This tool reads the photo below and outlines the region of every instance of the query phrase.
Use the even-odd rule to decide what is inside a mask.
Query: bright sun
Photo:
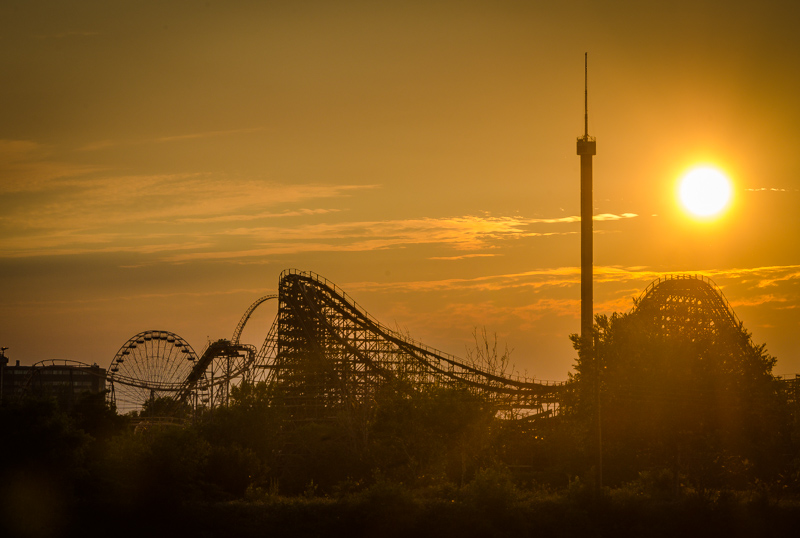
[[[713,167],[704,166],[695,168],[686,173],[682,178],[679,189],[679,195],[681,202],[688,212],[698,217],[713,217],[726,208],[731,198],[732,190],[730,181],[724,173]]]

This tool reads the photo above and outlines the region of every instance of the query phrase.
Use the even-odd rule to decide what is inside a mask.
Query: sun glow
[[[679,188],[679,198],[684,208],[694,216],[702,218],[710,218],[718,215],[730,204],[732,189],[730,181],[726,175],[716,168],[707,166],[693,168],[682,177]]]

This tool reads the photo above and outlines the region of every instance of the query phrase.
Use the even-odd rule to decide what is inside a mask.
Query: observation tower
[[[592,334],[593,322],[593,227],[592,158],[596,153],[596,140],[588,135],[588,53],[585,53],[585,134],[577,139],[577,153],[580,157],[581,179],[581,358],[584,364],[591,366],[594,397],[595,477],[595,495],[598,496],[602,486],[602,445],[600,395],[600,364],[595,352]]]
[[[592,345],[590,336],[592,331],[593,321],[593,231],[592,158],[596,153],[596,142],[594,137],[589,136],[588,131],[588,52],[585,56],[585,131],[583,136],[577,138],[577,153],[580,157],[581,183],[581,336],[584,348],[591,353]]]

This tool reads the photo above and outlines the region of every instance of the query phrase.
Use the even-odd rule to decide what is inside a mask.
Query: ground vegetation
[[[774,359],[739,326],[718,334],[666,336],[629,313],[597,317],[594,332],[598,362],[588,361],[578,337],[572,337],[579,355],[558,416],[507,419],[488,398],[464,387],[444,385],[414,386],[400,377],[386,384],[356,416],[370,419],[355,425],[349,412],[314,421],[296,422],[267,383],[245,384],[232,388],[228,405],[200,413],[156,398],[138,415],[119,416],[103,394],[84,394],[64,408],[55,399],[36,398],[4,402],[0,409],[0,536],[62,536],[99,534],[115,524],[119,534],[140,534],[157,518],[160,533],[256,536],[333,536],[498,536],[541,533],[554,536],[659,536],[721,534],[732,536],[777,535],[793,527],[800,510],[800,438],[796,411],[772,375]],[[591,436],[598,398],[602,414],[604,488],[597,489]],[[495,357],[495,369],[506,369],[507,355],[490,345],[482,353]],[[151,418],[175,411],[172,422]],[[599,364],[599,393],[594,389]]]

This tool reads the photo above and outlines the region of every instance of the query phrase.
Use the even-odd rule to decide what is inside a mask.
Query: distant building
[[[106,370],[95,364],[91,366],[74,361],[60,360],[42,361],[32,366],[21,366],[17,360],[14,366],[2,366],[2,397],[5,401],[26,395],[37,396],[53,396],[63,405],[70,405],[75,397],[84,392],[98,393],[106,390]]]
[[[779,386],[785,397],[787,402],[791,405],[796,405],[800,404],[800,374],[795,374],[791,375],[785,375],[777,376],[776,378],[779,382]]]

